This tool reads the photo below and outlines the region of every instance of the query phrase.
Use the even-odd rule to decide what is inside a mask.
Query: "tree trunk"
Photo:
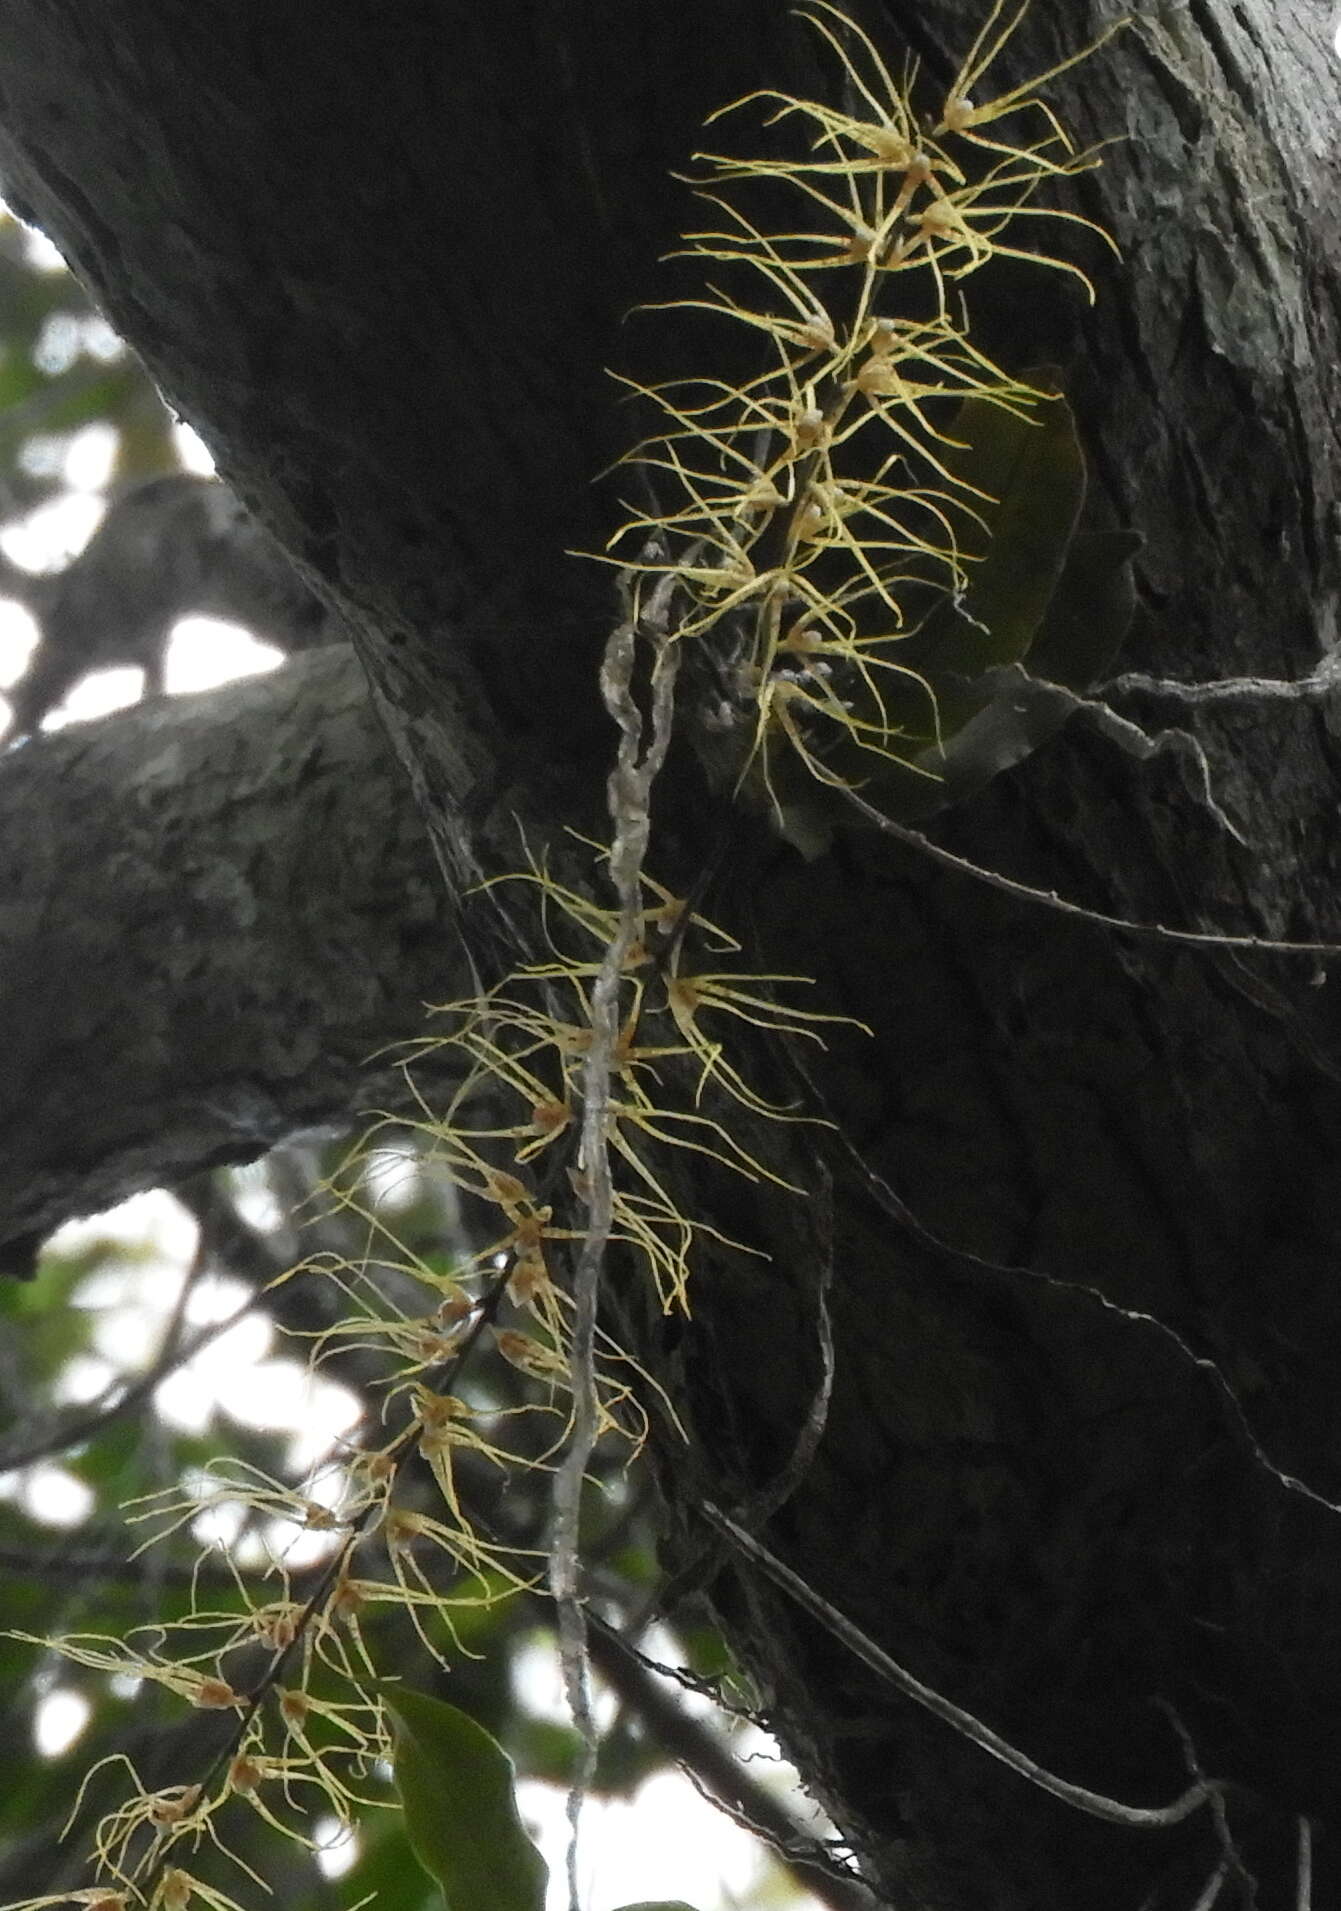
[[[1335,988],[1322,961],[1161,945],[1055,916],[875,836],[845,835],[815,864],[740,821],[706,907],[739,931],[757,968],[821,976],[825,1009],[860,1019],[807,1067],[837,1130],[791,1129],[761,1144],[809,1202],[705,1172],[695,1195],[725,1232],[773,1257],[704,1252],[684,1329],[622,1296],[647,1364],[672,1390],[692,1447],[662,1449],[677,1565],[704,1583],[784,1738],[887,1902],[934,1911],[1190,1906],[1223,1862],[1226,1902],[1292,1903],[1301,1819],[1313,1825],[1316,1903],[1341,1894],[1338,1448]],[[703,113],[751,87],[814,84],[806,36],[774,3],[639,8],[576,0],[506,9],[350,3],[324,15],[209,0],[76,7],[12,0],[0,20],[0,167],[216,453],[225,475],[356,630],[358,649],[444,865],[458,883],[518,861],[514,819],[596,817],[611,742],[600,720],[594,668],[612,614],[597,570],[563,554],[602,543],[615,505],[589,481],[628,441],[602,363],[660,376],[685,336],[670,317],[619,330],[626,307],[673,284],[652,262],[690,213],[666,174],[691,152]],[[1299,5],[1206,0],[1138,22],[1055,87],[1069,124],[1111,144],[1080,201],[1121,243],[1092,312],[1024,270],[1003,274],[986,345],[1017,365],[1060,365],[1090,463],[1089,523],[1139,530],[1138,613],[1122,667],[1185,680],[1309,678],[1335,643],[1341,355],[1337,152],[1318,115],[1335,86],[1322,20]],[[1177,750],[1143,761],[1083,722],[938,825],[938,841],[973,861],[1126,918],[1304,939],[1338,934],[1334,710],[1324,701],[1257,696],[1195,705],[1139,691],[1123,712],[1197,737],[1228,833]],[[1205,1807],[1164,1828],[1116,1823],[1049,1794],[898,1693],[694,1516],[697,1498],[741,1509],[780,1472],[815,1391],[827,1290],[837,1373],[820,1451],[762,1539],[885,1652],[1062,1778],[1131,1807],[1165,1805],[1201,1772],[1227,1785],[1222,1822]],[[863,15],[897,71],[907,42],[942,83],[982,21],[968,0],[885,5]],[[1046,69],[1097,32],[1107,8],[1034,4],[988,88]],[[700,866],[711,803],[678,765],[659,798],[662,850],[678,878]]]

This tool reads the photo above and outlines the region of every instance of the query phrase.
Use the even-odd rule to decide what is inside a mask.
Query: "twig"
[[[824,1847],[804,1833],[784,1804],[750,1775],[714,1732],[684,1711],[645,1667],[640,1655],[617,1631],[593,1613],[589,1618],[592,1662],[621,1701],[637,1714],[652,1737],[700,1783],[709,1796],[766,1843],[813,1896],[833,1911],[870,1911],[872,1897],[856,1877],[836,1864]]]
[[[1321,702],[1341,690],[1341,648],[1328,653],[1311,676],[1295,680],[1248,677],[1230,678],[1200,682],[1187,682],[1150,676],[1140,672],[1124,673],[1097,687],[1096,694],[1105,698],[1125,694],[1143,694],[1178,702],[1193,708],[1225,704],[1277,701],[1308,703]]]
[[[1244,847],[1249,847],[1246,838],[1222,809],[1214,793],[1209,763],[1201,742],[1190,730],[1166,727],[1152,734],[1114,710],[1101,694],[1088,696],[1045,678],[1033,677],[1019,662],[989,671],[974,681],[976,690],[991,692],[1024,717],[1042,718],[1045,727],[1056,728],[1071,715],[1087,716],[1099,733],[1126,753],[1145,763],[1167,752],[1185,758],[1195,772],[1199,798],[1218,825]],[[1216,686],[1197,686],[1207,690]]]
[[[1169,1804],[1161,1807],[1133,1807],[1054,1775],[971,1714],[925,1684],[896,1661],[743,1527],[711,1502],[702,1501],[697,1508],[702,1518],[761,1570],[869,1668],[881,1675],[909,1698],[1030,1783],[1076,1809],[1103,1821],[1135,1829],[1159,1829],[1178,1824],[1218,1797],[1222,1789],[1217,1781],[1198,1780]]]
[[[1146,1310],[1127,1306],[1091,1283],[1023,1264],[1001,1263],[948,1241],[928,1227],[891,1185],[869,1163],[833,1117],[826,1098],[798,1056],[789,1049],[785,1057],[811,1103],[823,1117],[831,1137],[855,1167],[875,1203],[922,1246],[948,1263],[1012,1281],[1026,1281],[1097,1307],[1134,1326],[1154,1330],[1185,1361],[1209,1380],[1229,1409],[1233,1425],[1255,1463],[1284,1490],[1302,1497],[1332,1515],[1341,1515],[1341,1501],[1334,1500],[1276,1462],[1265,1449],[1238,1394],[1224,1370],[1210,1355],[1198,1352],[1170,1322]]]
[[[816,1332],[821,1370],[791,1452],[780,1472],[747,1501],[740,1511],[751,1525],[764,1525],[792,1497],[810,1468],[826,1427],[835,1374],[835,1356],[829,1298],[833,1277],[833,1221],[832,1176],[823,1162],[819,1163],[820,1185],[813,1198],[818,1230],[822,1231],[824,1246],[815,1281]]]
[[[188,1363],[197,1353],[227,1332],[259,1305],[259,1297],[252,1295],[222,1320],[209,1324],[174,1349],[169,1356],[160,1356],[138,1379],[122,1388],[119,1381],[110,1384],[91,1411],[79,1414],[24,1446],[0,1449],[0,1471],[17,1470],[94,1437],[111,1423],[143,1404],[162,1380]]]
[[[1242,1901],[1248,1911],[1257,1911],[1257,1881],[1245,1863],[1232,1834],[1222,1792],[1217,1787],[1209,1801],[1217,1838],[1220,1846],[1224,1877],[1235,1876],[1242,1887]],[[1188,1770],[1193,1779],[1205,1782],[1205,1775],[1191,1734],[1172,1703],[1158,1695],[1152,1702],[1168,1719],[1181,1745]]]
[[[1312,1823],[1307,1816],[1301,1815],[1298,1820],[1298,1854],[1296,1900],[1296,1911],[1312,1911]]]
[[[1316,958],[1341,956],[1341,942],[1277,939],[1215,931],[1196,931],[1116,916],[1073,902],[1054,891],[1038,889],[954,853],[918,831],[887,816],[849,787],[841,786],[843,799],[881,832],[891,836],[944,867],[1021,901],[1042,907],[1073,920],[1158,943],[1218,950],[1240,950],[1269,954],[1304,955]]]
[[[236,1591],[239,1573],[210,1567],[204,1559],[190,1565],[175,1562],[157,1563],[144,1553],[128,1558],[121,1554],[66,1550],[61,1544],[39,1550],[0,1545],[0,1574],[35,1576],[125,1584],[138,1587],[155,1576],[155,1565],[162,1584],[187,1591],[201,1585]],[[289,1571],[290,1582],[302,1583],[324,1569],[327,1562],[323,1559],[310,1566]],[[258,1586],[266,1582],[268,1574],[259,1572],[254,1575],[242,1575],[244,1584],[251,1577]]]
[[[222,1320],[207,1324],[186,1341],[178,1339],[188,1293],[211,1255],[227,1264],[227,1269],[259,1289],[284,1268],[266,1249],[262,1238],[243,1221],[207,1174],[193,1178],[173,1191],[196,1220],[200,1234],[188,1277],[178,1295],[158,1353],[144,1373],[128,1385],[112,1380],[90,1407],[22,1447],[0,1449],[0,1471],[18,1470],[93,1437],[125,1414],[140,1406],[160,1383],[263,1304],[261,1293],[254,1293]]]
[[[1230,1873],[1229,1861],[1222,1855],[1218,1860],[1216,1866],[1190,1911],[1212,1911],[1218,1901],[1222,1888]]]

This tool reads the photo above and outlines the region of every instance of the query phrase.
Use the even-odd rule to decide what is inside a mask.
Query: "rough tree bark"
[[[1336,985],[1321,964],[1169,949],[1052,918],[872,838],[844,840],[815,866],[741,824],[721,886],[762,967],[807,971],[875,1036],[837,1040],[820,1082],[846,1142],[785,1139],[778,1155],[813,1191],[808,1205],[708,1186],[696,1195],[774,1258],[704,1257],[688,1329],[642,1322],[640,1352],[677,1393],[693,1444],[665,1473],[681,1563],[697,1569],[808,1779],[837,1815],[883,1899],[927,1911],[1188,1907],[1228,1855],[1224,1902],[1291,1903],[1301,1818],[1314,1825],[1316,1903],[1340,1895],[1341,1516],[1280,1476],[1341,1495],[1334,1371],[1338,1326]],[[321,15],[220,0],[10,0],[0,19],[0,168],[215,452],[226,476],[356,630],[358,651],[449,878],[516,860],[513,816],[596,815],[609,740],[597,717],[593,666],[610,613],[598,573],[562,556],[608,529],[606,494],[590,485],[626,430],[599,367],[676,350],[675,328],[619,331],[685,208],[667,179],[707,109],[759,83],[796,90],[809,50],[774,0],[655,9],[578,0],[497,9],[357,0]],[[1138,528],[1140,609],[1123,663],[1164,677],[1304,679],[1336,642],[1341,245],[1333,74],[1321,15],[1289,0],[1157,6],[1057,90],[1082,136],[1116,141],[1083,197],[1124,248],[1091,313],[1024,273],[1001,283],[990,342],[1013,362],[1062,364],[1091,463],[1091,520]],[[1078,725],[938,828],[960,853],[1123,915],[1307,937],[1338,932],[1335,711],[1290,700],[1130,707],[1195,727],[1241,848],[1163,760],[1142,765]],[[738,1506],[778,1468],[815,1382],[817,1270],[830,1261],[838,1376],[824,1442],[804,1482],[766,1528],[768,1544],[892,1655],[1064,1777],[1134,1806],[1167,1802],[1198,1767],[1227,1784],[1227,1828],[1204,1809],[1163,1830],[1114,1825],[1051,1798],[897,1695],[693,1520],[695,1493]],[[977,0],[882,1],[863,17],[943,80],[982,20]],[[1052,64],[1113,15],[1108,5],[1036,1],[1001,67],[1008,82]],[[664,854],[692,871],[712,806],[680,768],[662,796]]]
[[[345,644],[294,659],[279,672],[202,696],[159,703],[10,752],[0,762],[0,1046],[6,1061],[0,1076],[0,1231],[11,1256],[75,1211],[95,1211],[148,1184],[254,1155],[302,1128],[346,1127],[356,1111],[405,1105],[396,1045],[420,1034],[427,1000],[452,1000],[469,988],[455,927],[425,832],[378,731],[363,677]]]

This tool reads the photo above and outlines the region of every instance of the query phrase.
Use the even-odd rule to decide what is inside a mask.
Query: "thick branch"
[[[214,1164],[250,1159],[295,1130],[348,1123],[357,1111],[396,1101],[400,1086],[393,1055],[368,1066],[371,1054],[421,1029],[425,1001],[450,999],[465,971],[458,936],[428,844],[373,716],[364,680],[346,646],[305,654],[272,674],[205,695],[164,701],[35,741],[0,758],[0,1054],[0,1237],[9,1241]]]

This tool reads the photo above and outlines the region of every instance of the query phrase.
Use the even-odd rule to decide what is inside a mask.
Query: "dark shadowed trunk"
[[[1182,1911],[1225,1862],[1225,1902],[1291,1903],[1302,1819],[1313,1825],[1316,1905],[1341,1895],[1341,1516],[1311,1494],[1340,1498],[1337,984],[1320,961],[1169,946],[1075,922],[978,884],[883,836],[845,834],[814,864],[748,820],[729,832],[707,905],[747,942],[756,968],[817,976],[816,1005],[866,1022],[805,1057],[804,1084],[762,1052],[784,1093],[811,1095],[838,1125],[749,1135],[809,1201],[706,1173],[694,1199],[771,1260],[704,1251],[687,1327],[624,1308],[692,1436],[689,1456],[665,1444],[671,1563],[706,1587],[785,1741],[889,1903],[922,1911]],[[358,651],[449,878],[517,863],[516,822],[597,819],[610,743],[594,684],[612,597],[603,572],[563,553],[603,542],[615,506],[592,480],[631,435],[603,364],[655,377],[684,345],[673,318],[621,323],[636,300],[666,296],[655,260],[690,213],[674,183],[706,111],[755,86],[814,84],[811,40],[778,4],[341,5],[323,10],[189,0],[126,5],[10,0],[0,17],[0,160],[9,193],[47,227],[249,503],[356,629]],[[1280,0],[1155,7],[1055,89],[1083,139],[1114,141],[1077,201],[1120,241],[1120,266],[1087,249],[1097,308],[1036,272],[1003,270],[985,343],[1012,364],[1061,366],[1090,464],[1089,523],[1139,531],[1138,610],[1120,668],[1184,681],[1308,679],[1336,643],[1341,227],[1336,70],[1317,8]],[[936,826],[937,840],[975,862],[1121,917],[1279,938],[1341,937],[1335,705],[1257,692],[1198,704],[1128,687],[1123,715],[1196,734],[1225,827],[1186,748],[1142,760],[1084,719]],[[1165,1806],[1201,1772],[1226,1783],[1224,1821],[1204,1807],[1169,1827],[1117,1824],[1050,1795],[896,1693],[695,1518],[695,1497],[742,1509],[783,1467],[815,1388],[827,1284],[837,1377],[819,1454],[761,1536],[892,1657],[1059,1776],[1129,1807]],[[977,3],[886,0],[862,14],[897,69],[910,43],[933,84],[945,81],[982,20]],[[673,765],[657,799],[667,881],[692,883],[724,821],[687,766]],[[1107,5],[1038,0],[1000,66],[1010,83],[1065,57],[1112,16]],[[164,1173],[218,1159],[218,1134],[203,1123],[198,1161],[165,1147]],[[140,1086],[101,1074],[106,1117]],[[199,975],[219,956],[202,921]],[[404,956],[370,939],[369,964]],[[407,874],[405,922],[424,899]]]

